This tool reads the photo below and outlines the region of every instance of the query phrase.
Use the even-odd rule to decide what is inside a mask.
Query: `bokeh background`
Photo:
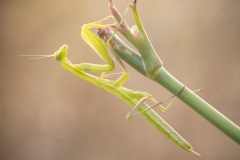
[[[186,139],[191,143],[196,151],[202,154],[202,157],[198,157],[179,148],[162,135],[140,116],[129,121],[125,119],[125,115],[131,109],[126,104],[113,95],[77,77],[65,70],[52,58],[41,60],[28,61],[17,56],[21,54],[51,54],[67,42],[69,46],[69,58],[75,63],[85,62],[102,63],[100,59],[88,45],[81,39],[80,30],[83,24],[92,22],[103,18],[110,14],[107,0],[90,1],[86,0],[20,0],[0,0],[0,34],[1,58],[0,69],[1,73],[0,84],[0,160],[87,160],[98,159],[103,160],[144,159],[183,159],[240,160],[240,154],[239,145],[226,136],[184,104],[178,100],[166,113],[158,113],[169,123]],[[181,0],[139,0],[139,12],[146,30],[165,66],[177,79],[192,89],[204,88],[206,90],[198,94],[237,124],[240,126],[240,0],[199,0],[195,1]],[[171,95],[166,89],[147,79],[127,66],[132,78],[125,85],[131,89],[148,92],[161,100]],[[116,5],[123,14],[129,1],[129,0],[115,0]],[[126,18],[130,25],[134,24],[132,13],[129,9]]]

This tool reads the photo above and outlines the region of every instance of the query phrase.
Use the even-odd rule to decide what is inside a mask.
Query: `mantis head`
[[[53,56],[54,56],[55,60],[60,62],[65,58],[67,54],[68,47],[65,43],[59,50],[55,52]]]
[[[46,58],[50,57],[54,57],[56,61],[60,62],[63,61],[67,54],[67,51],[68,47],[65,43],[60,49],[53,54],[49,55],[18,55],[21,57],[31,57],[26,59],[28,60],[32,60]]]

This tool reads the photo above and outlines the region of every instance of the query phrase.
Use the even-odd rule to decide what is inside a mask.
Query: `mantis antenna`
[[[52,57],[55,55],[17,55],[20,57],[31,57],[26,59],[28,60],[31,60],[40,59]]]

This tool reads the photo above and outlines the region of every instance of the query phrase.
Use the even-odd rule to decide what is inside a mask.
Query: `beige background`
[[[125,114],[131,109],[125,103],[109,93],[77,77],[63,69],[53,58],[35,61],[27,61],[23,58],[16,57],[20,54],[50,54],[57,50],[62,44],[67,43],[70,49],[69,57],[74,63],[87,62],[103,63],[94,52],[80,37],[80,29],[83,24],[95,21],[105,17],[110,14],[108,7],[108,1],[70,0],[66,1],[52,0],[0,0],[1,61],[0,124],[0,160],[74,160],[87,159],[113,160],[132,159],[142,160],[149,159],[183,159],[240,160],[239,145],[226,136],[180,101],[176,102],[166,113],[160,113],[162,117],[174,127],[180,134],[192,144],[195,150],[202,154],[201,158],[180,149],[157,131],[140,116],[130,121],[125,120]],[[159,55],[162,59],[167,69],[182,82],[192,89],[205,88],[199,95],[236,123],[240,124],[240,43],[240,1],[235,0],[199,0],[195,1],[181,0],[139,0],[139,11],[146,30]],[[131,89],[149,92],[160,100],[172,95],[162,87],[148,80],[127,66],[132,76],[126,86]],[[130,0],[114,0],[122,14]],[[130,25],[134,24],[131,10],[129,11],[126,18]]]

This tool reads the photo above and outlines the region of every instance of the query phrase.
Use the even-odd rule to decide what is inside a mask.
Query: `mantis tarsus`
[[[95,85],[104,89],[120,98],[130,106],[133,107],[139,111],[145,111],[140,114],[161,132],[181,148],[196,154],[199,155],[198,153],[194,151],[191,145],[185,140],[169,125],[154,111],[145,103],[145,99],[151,99],[155,103],[157,103],[155,99],[149,94],[144,92],[134,91],[126,88],[122,86],[126,81],[129,77],[129,75],[124,67],[121,63],[120,59],[116,56],[115,58],[120,61],[120,65],[123,70],[123,72],[117,80],[110,80],[103,77],[99,77],[88,73],[85,71],[92,72],[108,72],[114,70],[115,65],[112,59],[109,55],[107,51],[105,43],[96,35],[89,30],[92,28],[99,28],[107,31],[104,25],[99,22],[92,23],[83,25],[81,33],[82,38],[88,43],[101,58],[106,64],[102,65],[93,64],[89,63],[73,64],[70,61],[67,57],[68,46],[64,45],[57,51],[52,55],[43,55],[38,58],[54,56],[55,60],[61,63],[63,68],[71,72],[77,76]],[[162,104],[161,102],[156,105]],[[130,112],[131,117],[132,112]]]

